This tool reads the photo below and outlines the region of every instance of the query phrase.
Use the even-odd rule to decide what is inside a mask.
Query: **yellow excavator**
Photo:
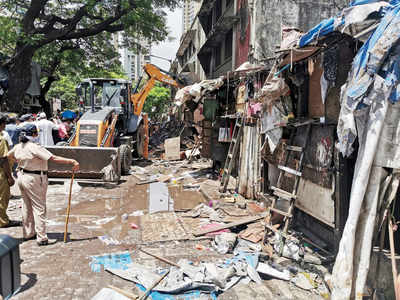
[[[157,81],[178,88],[183,87],[179,82],[154,65],[146,64],[143,68],[148,77],[147,81],[138,92],[141,78],[134,89],[129,81],[122,79],[91,78],[83,80],[76,88],[80,108],[84,113],[77,123],[73,134],[67,143],[47,148],[53,154],[76,159],[80,164],[80,170],[74,177],[89,180],[118,181],[122,174],[128,174],[132,161],[132,150],[135,148],[140,157],[143,153],[146,133],[143,123],[142,109],[148,95]],[[49,177],[68,177],[71,172],[67,169],[49,162]]]

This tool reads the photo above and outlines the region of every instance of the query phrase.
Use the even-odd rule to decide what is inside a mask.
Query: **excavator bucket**
[[[55,146],[45,148],[56,156],[60,156],[77,160],[80,164],[80,170],[75,173],[75,178],[82,179],[87,179],[108,182],[116,182],[120,179],[121,173],[121,168],[119,148],[109,147],[87,147]],[[71,166],[58,164],[53,162],[49,162],[48,169],[48,174],[49,178],[67,178],[71,176]]]

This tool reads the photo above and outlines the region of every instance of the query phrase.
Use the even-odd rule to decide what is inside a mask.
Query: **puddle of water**
[[[191,209],[195,207],[199,204],[201,203],[205,203],[205,199],[201,193],[196,191],[185,190],[180,186],[170,186],[169,189],[170,196],[173,198],[174,204],[174,209],[177,210]]]
[[[130,224],[133,223],[137,225],[140,231],[141,224],[139,215],[135,215],[139,211],[146,213],[150,208],[149,204],[150,192],[150,185],[137,185],[134,176],[130,176],[127,181],[116,188],[112,189],[107,189],[99,187],[84,187],[74,198],[80,202],[72,205],[69,223],[83,226],[92,232],[93,236],[109,235],[111,237],[118,240],[122,240],[128,236],[132,236],[133,232],[138,230],[131,228]],[[166,204],[166,210],[173,210],[190,209],[205,201],[201,193],[194,191],[185,190],[180,186],[169,186],[166,184],[161,184],[167,199]],[[51,219],[58,224],[65,222],[65,209],[51,212],[56,215]],[[161,186],[157,186],[157,192]],[[173,206],[170,205],[173,200]]]

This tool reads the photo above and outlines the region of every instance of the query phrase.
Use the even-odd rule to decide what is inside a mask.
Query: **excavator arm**
[[[140,91],[141,92],[131,95],[131,100],[133,104],[134,110],[134,114],[138,116],[141,114],[144,104],[149,93],[154,86],[156,81],[176,87],[181,87],[181,85],[168,75],[161,72],[161,70],[154,65],[150,64],[145,64],[143,68],[146,73],[149,77],[148,81],[146,83]]]

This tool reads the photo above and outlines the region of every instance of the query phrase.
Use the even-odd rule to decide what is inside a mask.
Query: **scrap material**
[[[258,220],[263,219],[263,217],[257,216],[253,217],[245,218],[239,220],[235,222],[230,223],[223,225],[216,226],[213,228],[196,232],[193,233],[194,236],[198,236],[205,235],[205,234],[221,230],[239,226],[254,222]]]
[[[148,214],[141,216],[142,242],[154,242],[180,240],[188,239],[193,236],[187,234],[184,228],[178,218],[175,212],[161,212],[153,214]],[[160,230],[160,224],[162,224],[162,230]]]

